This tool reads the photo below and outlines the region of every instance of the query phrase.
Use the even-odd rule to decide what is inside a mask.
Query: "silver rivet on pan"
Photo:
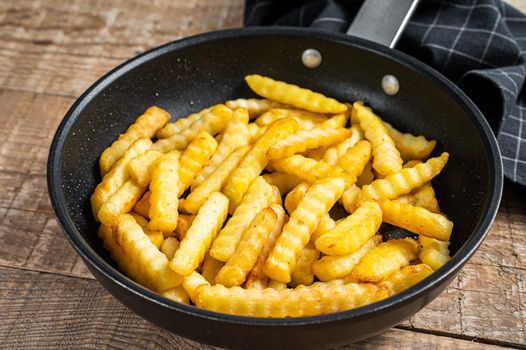
[[[322,56],[320,52],[318,50],[314,49],[306,49],[302,54],[302,61],[305,66],[309,68],[315,68],[319,66],[321,64],[322,60]]]
[[[388,74],[383,77],[381,82],[382,88],[386,94],[391,96],[396,95],[399,91],[400,87],[398,79],[394,76]]]

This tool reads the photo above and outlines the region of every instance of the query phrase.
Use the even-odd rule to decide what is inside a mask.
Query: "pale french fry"
[[[93,215],[97,219],[98,212],[102,206],[124,183],[128,179],[129,175],[127,171],[127,166],[130,159],[147,151],[151,147],[152,143],[150,139],[146,138],[140,138],[130,145],[130,146],[119,160],[115,164],[111,170],[104,176],[102,180],[96,187],[90,198]]]
[[[283,229],[282,233],[279,237],[265,264],[264,269],[267,276],[278,281],[288,283],[291,279],[291,273],[294,269],[299,255],[310,239],[311,234],[315,231],[320,221],[342,194],[345,188],[345,179],[340,177],[329,177],[316,182],[310,187],[305,196],[296,209],[291,214],[290,219]]]
[[[237,109],[243,108],[247,110],[250,117],[252,119],[257,117],[271,109],[276,108],[286,108],[287,106],[281,103],[274,101],[266,99],[261,99],[251,98],[247,99],[239,98],[241,99],[231,100],[226,102],[225,105],[235,111]]]
[[[294,106],[298,108],[314,112],[325,113],[340,113],[347,110],[347,106],[333,99],[307,89],[298,87],[298,86],[271,79],[260,75],[255,74],[246,76],[245,80],[251,89],[257,94],[266,98],[279,102]]]
[[[387,130],[388,134],[394,142],[396,147],[399,151],[401,156],[404,161],[413,160],[424,160],[428,158],[436,145],[436,141],[434,140],[429,141],[423,136],[415,136],[409,133],[402,133],[394,128],[391,124],[384,122],[383,123]]]
[[[332,229],[321,235],[315,242],[316,248],[327,255],[344,255],[349,254],[357,250],[374,236],[377,232],[382,222],[382,211],[378,203],[371,201],[365,201],[350,215],[339,223]]]
[[[254,122],[261,127],[264,127],[269,125],[275,121],[286,117],[290,117],[296,120],[299,126],[299,129],[307,130],[311,130],[319,124],[327,120],[327,118],[323,114],[304,111],[299,110],[285,109],[271,109],[263,114]]]
[[[135,182],[141,186],[148,186],[151,180],[152,169],[157,161],[162,155],[160,152],[152,150],[147,150],[146,152],[135,157],[128,162],[127,169],[129,175]]]
[[[174,150],[184,150],[190,143],[201,131],[205,131],[211,135],[214,135],[220,132],[225,128],[232,117],[233,113],[232,110],[224,105],[215,105],[210,111],[206,113],[199,119],[193,123],[188,128],[167,138],[157,140],[152,147],[152,149],[165,153]]]
[[[188,229],[192,224],[193,220],[195,219],[195,215],[178,214],[178,223],[176,228],[174,232],[179,239],[180,240],[184,239],[188,230]]]
[[[279,290],[268,288],[262,290],[254,288],[248,289],[237,287],[227,288],[221,285],[210,286],[202,285],[198,288],[195,298],[195,304],[199,307],[209,310],[229,314],[259,317],[297,317],[323,314],[351,309],[378,301],[387,297],[388,295],[386,290],[373,284],[363,283],[353,283],[345,284],[331,282],[327,283],[315,283],[310,286],[301,286],[294,289],[287,288]]]
[[[365,185],[368,185],[374,181],[374,174],[372,170],[372,163],[368,162],[365,166],[360,176],[358,176],[356,183],[357,186],[361,188]]]
[[[443,215],[434,213],[422,208],[403,203],[398,203],[384,198],[377,200],[382,209],[384,221],[388,223],[405,229],[412,232],[428,237],[434,238],[443,241],[448,241],[451,235],[454,224]]]
[[[115,229],[113,232],[115,242],[133,262],[138,272],[142,275],[143,281],[143,285],[155,291],[160,292],[176,287],[182,283],[182,277],[170,270],[168,260],[165,255],[158,250],[151,242],[140,226],[131,215],[123,214],[117,218]]]
[[[243,196],[254,179],[258,176],[268,163],[268,160],[265,155],[270,147],[274,144],[297,130],[298,125],[292,118],[283,118],[272,123],[261,137],[257,140],[252,148],[244,157],[237,168],[233,171],[224,187],[223,192],[229,199],[230,203],[229,213],[233,213],[236,208],[241,202]]]
[[[243,197],[242,201],[215,240],[210,250],[210,255],[216,259],[224,262],[228,261],[234,252],[243,232],[248,226],[257,213],[267,206],[269,206],[274,198],[274,192],[272,186],[267,183],[260,175],[252,183]]]
[[[403,162],[399,152],[396,148],[394,143],[381,120],[378,116],[374,114],[370,108],[364,107],[361,103],[357,102],[353,104],[352,114],[357,120],[364,131],[366,139],[371,142],[373,158],[373,168],[379,172],[383,176],[400,171]]]
[[[408,238],[396,239],[381,243],[366,253],[352,271],[351,276],[361,281],[374,282],[378,282],[386,278],[391,274],[399,270],[401,267],[409,265],[409,262],[417,258],[418,249],[418,245],[415,240]]]
[[[169,233],[175,230],[177,226],[178,212],[178,202],[179,186],[178,182],[179,160],[180,155],[178,151],[171,151],[158,159],[153,168],[151,177],[150,188],[151,193],[149,214],[150,220],[148,224],[148,229],[155,231],[160,231],[164,233]]]
[[[160,249],[161,251],[167,258],[170,262],[172,260],[174,255],[177,250],[178,248],[179,250],[180,242],[174,237],[167,237],[162,243]]]
[[[320,281],[329,281],[335,279],[344,278],[349,275],[350,275],[353,269],[359,262],[365,254],[382,242],[381,235],[375,235],[357,250],[347,255],[333,256],[326,255],[319,260],[312,262],[311,267],[312,271]]]
[[[273,160],[269,163],[275,170],[293,175],[294,175],[311,183],[329,176],[338,176],[344,178],[348,186],[352,185],[356,180],[355,176],[346,172],[338,166],[332,166],[322,161],[317,161],[297,154],[286,158]]]
[[[294,288],[300,285],[304,285],[306,286],[311,285],[314,281],[314,275],[311,269],[311,264],[319,258],[320,252],[316,248],[312,242],[309,242],[303,249],[300,254],[297,261],[296,266],[291,275],[291,284]]]
[[[346,190],[345,191],[340,199],[340,203],[349,214],[351,214],[362,204],[363,198],[362,191],[357,185],[353,185]]]
[[[219,192],[213,192],[200,209],[187,232],[185,237],[182,241],[180,247],[176,252],[170,263],[170,267],[177,273],[183,276],[188,276],[197,268],[202,261],[212,242],[216,236],[226,218],[228,210],[228,200],[224,195]]]
[[[158,231],[151,231],[147,229],[148,221],[148,220],[139,214],[131,212],[130,214],[141,227],[152,243],[158,248],[160,248],[162,243],[163,243],[164,237],[162,232]]]
[[[326,149],[323,156],[323,160],[327,163],[331,165],[337,165],[338,159],[342,156],[359,141],[363,139],[363,131],[358,125],[354,125],[350,127],[351,136],[339,142],[332,145]]]
[[[179,196],[181,196],[191,184],[195,177],[207,163],[217,149],[217,142],[210,134],[205,131],[201,131],[190,143],[185,151],[182,155],[179,162],[180,165],[178,173],[179,177]]]
[[[109,227],[114,227],[117,217],[122,214],[130,212],[145,190],[145,187],[141,187],[132,180],[128,179],[102,206],[98,213],[98,218],[101,223]]]
[[[385,280],[380,283],[380,286],[384,288],[389,291],[390,295],[396,294],[401,292],[413,286],[427,277],[433,273],[433,269],[429,266],[425,264],[419,264],[417,265],[411,265],[402,267],[401,269],[388,276]]]
[[[185,117],[179,118],[175,122],[171,123],[167,123],[163,128],[156,132],[156,137],[159,139],[167,138],[179,133],[188,128],[195,122],[203,117],[207,113],[211,111],[212,107],[208,107],[196,113],[193,113]]]
[[[272,208],[268,207],[258,213],[244,232],[238,244],[234,253],[218,273],[216,277],[215,281],[228,287],[237,286],[241,285],[245,280],[248,274],[253,268],[260,253],[270,233],[276,225],[277,219],[277,214]]]
[[[222,268],[225,264],[225,263],[215,259],[212,257],[207,253],[205,257],[201,268],[202,276],[212,285],[216,284],[215,279],[218,273]]]
[[[180,303],[189,304],[189,297],[185,290],[184,289],[181,285],[174,288],[168,290],[161,293],[162,296],[166,298]]]
[[[170,115],[161,108],[153,106],[149,108],[140,116],[136,120],[115,142],[100,155],[99,164],[102,177],[109,172],[114,164],[122,157],[131,144],[140,138],[149,138],[153,137],[155,133],[169,121]]]
[[[182,284],[184,289],[189,296],[191,301],[195,303],[196,299],[196,295],[198,290],[201,286],[207,285],[209,286],[210,285],[206,279],[200,274],[196,271],[193,271],[190,275],[185,277]]]
[[[276,186],[279,190],[282,195],[289,192],[297,186],[302,180],[296,176],[284,173],[275,172],[273,173],[266,174],[262,176],[270,185]]]
[[[355,146],[350,149],[343,155],[338,159],[337,164],[340,168],[357,177],[361,175],[365,167],[369,162],[371,158],[371,148],[370,143],[366,140],[362,140],[357,142]]]
[[[150,191],[146,191],[142,197],[136,203],[133,208],[133,211],[137,213],[146,218],[149,218],[150,202],[151,193]]]
[[[184,203],[184,208],[190,213],[195,214],[203,204],[211,193],[216,191],[220,191],[226,183],[229,176],[238,165],[246,154],[250,149],[250,146],[246,145],[237,149],[228,156],[202,183],[189,194]]]
[[[362,192],[366,198],[376,199],[381,198],[393,199],[401,195],[406,194],[426,183],[439,174],[444,167],[448,160],[449,154],[445,152],[439,157],[431,158],[424,163],[418,164],[411,168],[402,168],[399,172],[388,175],[383,179],[374,180],[370,185],[363,185]]]
[[[420,235],[418,239],[419,244],[421,249],[419,255],[419,259],[424,263],[430,266],[433,270],[437,270],[450,260],[449,251],[449,241],[440,241],[436,239],[427,237]]]
[[[232,118],[222,135],[223,137],[215,152],[209,162],[193,180],[191,188],[193,190],[207,179],[228,156],[238,148],[249,144],[252,138],[248,129],[248,113],[246,109],[238,109],[235,110]]]

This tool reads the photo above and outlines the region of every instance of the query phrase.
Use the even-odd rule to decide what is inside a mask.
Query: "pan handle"
[[[366,0],[361,7],[354,20],[347,32],[348,35],[359,37],[387,46],[393,49],[405,28],[411,16],[415,10],[420,0]]]

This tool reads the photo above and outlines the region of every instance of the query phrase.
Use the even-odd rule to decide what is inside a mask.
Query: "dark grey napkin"
[[[505,177],[516,183],[526,186],[526,93],[523,89],[526,73],[526,16],[511,6],[498,0],[424,0],[419,5],[396,48],[415,57],[436,69],[458,85],[478,106],[484,114],[496,134],[502,155]],[[273,25],[302,26],[334,31],[345,32],[360,7],[363,0],[247,0],[245,11],[245,26]]]

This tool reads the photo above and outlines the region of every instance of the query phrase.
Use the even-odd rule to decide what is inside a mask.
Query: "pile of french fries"
[[[450,257],[448,247],[453,224],[440,210],[430,181],[442,171],[448,159],[448,153],[429,158],[437,142],[398,131],[361,103],[345,104],[306,89],[258,75],[248,75],[245,82],[263,99],[238,99],[214,106],[170,123],[170,114],[158,107],[150,107],[99,157],[102,180],[91,196],[93,215],[101,223],[98,235],[122,271],[142,285],[172,300],[223,313],[263,317],[293,317],[324,314],[353,308],[375,302],[413,286],[446,263]],[[379,229],[383,222],[409,231],[407,237],[383,241]],[[342,205],[347,215],[336,221],[329,212],[335,206]]]

